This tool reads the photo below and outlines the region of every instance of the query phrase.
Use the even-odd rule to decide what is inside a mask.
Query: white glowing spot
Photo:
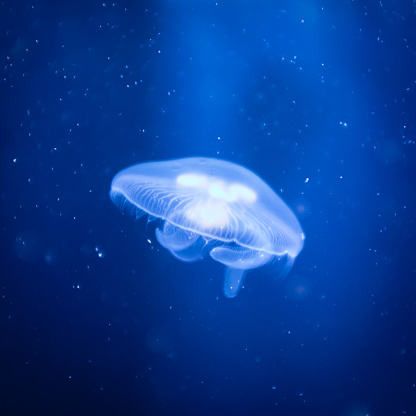
[[[241,198],[247,201],[251,202],[255,201],[257,196],[255,192],[249,188],[239,184],[233,184],[227,187],[222,182],[218,182],[213,184],[209,187],[209,193],[212,197],[225,200],[229,202],[233,202]]]
[[[209,178],[203,175],[187,174],[177,176],[177,183],[182,186],[191,187],[197,187],[201,189],[208,189],[208,196],[218,199],[224,200],[229,202],[233,202],[240,199],[250,202],[256,201],[257,197],[256,193],[251,189],[241,184],[236,183],[229,185],[222,181],[216,178]]]
[[[209,193],[212,197],[220,199],[227,199],[227,194],[223,188],[221,184],[214,184],[209,187]]]
[[[184,174],[177,177],[177,183],[184,186],[191,187],[199,187],[205,184],[206,182],[206,177],[201,175],[188,174]]]
[[[209,229],[213,227],[225,227],[228,223],[229,217],[228,212],[224,203],[218,202],[214,202],[211,200],[207,200],[209,201],[199,203],[194,205],[187,210],[186,215],[193,222],[197,223],[205,229]]]
[[[207,194],[201,198],[199,202],[191,205],[186,212],[186,216],[193,222],[207,229],[215,227],[223,227],[227,225],[229,221],[229,212],[227,208],[227,203],[236,201],[241,199],[245,201],[252,202],[256,200],[257,196],[253,190],[241,184],[233,184],[229,185],[217,178],[212,178],[203,175],[189,174],[184,174],[177,177],[177,182],[180,186],[195,188]]]
[[[235,188],[238,192],[243,198],[244,199],[251,202],[256,200],[257,198],[257,194],[251,189],[247,187],[240,185],[234,185]]]

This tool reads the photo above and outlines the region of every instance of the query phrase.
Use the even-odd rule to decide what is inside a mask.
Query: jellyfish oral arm
[[[220,246],[211,250],[210,254],[213,259],[227,266],[225,274],[224,289],[224,295],[229,298],[235,297],[242,286],[245,274],[247,270],[259,267],[267,263],[271,260],[272,256],[267,253],[254,250],[235,247]]]
[[[238,293],[242,286],[245,275],[245,270],[241,269],[227,268],[225,275],[224,285],[223,289],[224,291],[224,295],[228,298],[234,298]]]
[[[273,256],[265,252],[238,247],[224,246],[219,246],[211,249],[210,255],[214,260],[221,263],[230,268],[235,269],[247,270],[259,267],[269,263]]]
[[[187,231],[173,225],[166,221],[162,229],[156,229],[156,237],[158,241],[162,246],[170,251],[173,256],[182,261],[187,262],[192,262],[200,260],[204,257],[204,248],[205,244],[203,239],[199,235],[189,231]]]

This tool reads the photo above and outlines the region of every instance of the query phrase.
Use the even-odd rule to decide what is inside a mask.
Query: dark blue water
[[[190,0],[52,2],[0,1],[1,232],[0,375],[0,413],[6,415],[214,415],[416,415],[416,261],[414,253],[416,224],[416,7],[413,2]],[[153,233],[160,223],[123,216],[108,197],[111,180],[119,170],[136,163],[192,156],[218,157],[247,167],[261,176],[297,214],[306,236],[305,245],[286,279],[277,281],[268,267],[251,272],[236,299],[226,299],[222,292],[224,268],[210,259],[190,264],[180,263],[158,244]]]

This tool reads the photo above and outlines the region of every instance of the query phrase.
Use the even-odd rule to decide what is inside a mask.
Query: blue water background
[[[190,0],[51,2],[53,1],[0,1],[1,232],[0,319],[1,329],[0,414],[103,415],[416,415],[416,263],[414,251],[416,188],[416,10],[414,2]],[[122,214],[107,197],[112,177],[120,170],[134,163],[191,156],[219,157],[245,166],[260,175],[297,214],[306,235],[305,246],[285,280],[276,280],[268,267],[251,272],[236,299],[226,299],[222,292],[224,268],[211,260],[190,264],[180,263],[157,243],[153,233],[160,224]]]

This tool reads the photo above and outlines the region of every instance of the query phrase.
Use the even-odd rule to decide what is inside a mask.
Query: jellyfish
[[[156,237],[161,246],[169,250],[172,255],[183,262],[194,262],[202,259],[209,254],[212,259],[226,266],[224,286],[224,295],[229,298],[235,297],[242,286],[246,272],[270,263],[277,264],[278,275],[283,276],[290,270],[296,257],[302,249],[305,236],[295,215],[277,194],[258,176],[242,166],[227,161],[211,158],[194,157],[173,160],[141,163],[124,169],[115,176],[111,184],[110,197],[122,210],[129,206],[137,215],[145,214],[162,220],[162,227],[156,229]]]

